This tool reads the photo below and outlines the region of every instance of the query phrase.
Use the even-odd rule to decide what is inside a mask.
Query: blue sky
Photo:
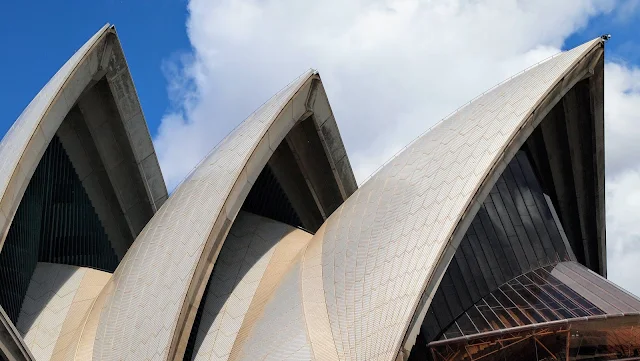
[[[495,84],[562,49],[568,49],[608,32],[614,37],[606,44],[605,99],[607,170],[607,236],[610,278],[640,296],[640,281],[635,278],[640,251],[640,230],[637,217],[640,207],[640,87],[640,0],[487,0],[483,1],[453,0],[351,0],[304,1],[300,0],[87,0],[37,1],[5,1],[0,12],[1,85],[0,108],[0,135],[3,135],[39,90],[59,68],[91,35],[108,22],[116,25],[167,183],[172,190],[193,166],[237,124],[285,84],[310,67],[319,69],[356,176],[359,182],[412,139],[452,111]]]
[[[593,18],[586,27],[567,38],[564,48],[566,49],[574,47],[585,41],[607,33],[612,34],[612,39],[607,45],[607,59],[617,58],[629,63],[640,64],[640,36],[640,13],[638,10],[638,4],[621,11],[606,15],[601,15]],[[634,0],[633,5],[639,2]]]
[[[143,0],[139,1],[117,0],[66,0],[62,1],[8,1],[3,3],[0,13],[0,47],[6,51],[0,60],[1,67],[8,70],[1,74],[2,94],[0,101],[0,134],[4,134],[26,106],[44,84],[89,37],[108,22],[116,26],[151,131],[157,128],[161,117],[167,106],[166,80],[162,72],[163,61],[171,58],[172,54],[190,49],[185,26],[187,17],[186,0]]]
[[[4,70],[0,83],[3,89],[0,99],[0,134],[4,134],[33,97],[66,60],[96,31],[107,22],[116,25],[151,133],[155,134],[164,113],[170,107],[167,92],[167,81],[163,73],[163,63],[191,48],[186,30],[187,13],[187,0],[96,0],[92,1],[70,0],[65,1],[11,1],[4,3],[0,18],[0,48],[6,50],[6,55],[0,58],[0,64]],[[598,16],[590,20],[589,25],[567,38],[564,49],[573,47],[604,33],[610,33],[614,36],[607,48],[607,56],[620,58],[627,62],[640,65],[640,12],[632,11],[626,17],[617,13]]]

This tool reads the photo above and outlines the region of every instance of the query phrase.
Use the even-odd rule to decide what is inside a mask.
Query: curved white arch
[[[340,204],[356,187],[346,155],[338,158],[332,154],[345,153],[318,75],[313,71],[308,71],[273,97],[228,135],[179,187],[147,225],[138,237],[114,274],[114,289],[102,312],[93,354],[94,358],[108,360],[160,358],[165,359],[180,359],[184,353],[194,319],[206,285],[225,238],[253,184],[278,146],[297,123],[312,115],[318,135],[325,131],[334,131],[334,144],[322,143],[331,172],[339,190]]]
[[[135,237],[168,196],[153,146],[126,61],[114,27],[107,23],[83,45],[59,70],[28,105],[0,142],[0,252],[25,191],[45,151],[55,136],[60,141],[118,257],[122,257]],[[87,344],[93,345],[93,336],[84,331],[96,329],[92,325],[85,327],[84,310],[72,307],[75,311],[65,316],[50,310],[60,305],[53,297],[51,305],[39,304],[35,305],[28,292],[39,292],[53,285],[44,283],[36,289],[24,290],[28,293],[22,305],[23,312],[17,320],[18,328],[27,335],[27,342],[38,359],[73,359],[76,350],[86,349]],[[58,324],[58,334],[49,329],[41,333],[25,325],[31,323],[26,319],[39,313],[58,322],[64,322],[64,327]],[[73,269],[81,273],[102,273],[98,271],[56,264],[52,270]],[[89,291],[99,293],[103,283],[88,286],[92,291],[80,287],[81,297],[87,297]],[[15,340],[18,349],[24,344],[23,340]],[[3,312],[3,323],[12,324]],[[89,324],[98,318],[86,316]],[[17,352],[8,356],[20,359]],[[35,337],[43,342],[30,342]]]
[[[358,360],[396,360],[399,354],[410,350],[432,296],[460,240],[481,203],[506,165],[536,126],[571,87],[586,76],[602,53],[602,41],[597,39],[555,57],[514,78],[480,97],[432,129],[389,163],[349,198],[323,225],[323,232],[318,232],[311,241],[310,249],[316,243],[321,242],[321,267],[313,267],[313,257],[308,263],[312,271],[309,279],[320,279],[326,315],[322,315],[323,307],[315,308],[313,318],[320,321],[313,326],[325,331],[316,334],[310,333],[314,354],[332,355],[321,359]],[[311,298],[304,298],[305,312],[312,309]],[[334,344],[327,346],[326,338],[329,333]]]
[[[331,215],[310,241],[301,258],[292,261],[291,268],[271,297],[274,308],[266,307],[264,316],[248,336],[243,334],[243,349],[228,359],[246,359],[276,356],[283,359],[292,355],[301,359],[330,360],[397,360],[407,356],[431,298],[468,224],[504,167],[548,112],[576,82],[584,78],[601,54],[601,41],[596,40],[558,56],[505,83],[467,106],[422,137],[387,165]],[[270,329],[284,331],[275,339]]]
[[[332,214],[305,247],[276,278],[283,280],[259,309],[268,312],[251,326],[252,334],[235,339],[228,355],[243,355],[309,358],[321,360],[395,360],[410,350],[432,296],[466,228],[501,171],[547,113],[576,82],[586,77],[602,54],[602,40],[596,39],[543,63],[483,95],[423,136],[388,164]],[[252,185],[280,143],[299,122],[313,113],[315,129],[321,137],[326,125],[336,126],[317,74],[310,70],[272,98],[225,138],[144,227],[86,316],[87,331],[77,335],[78,351],[74,357],[90,357],[103,360],[181,359],[202,295],[224,241]],[[81,48],[31,103],[0,145],[0,160],[0,233],[4,238],[22,193],[47,144],[75,102],[95,77],[105,76],[101,64],[110,62],[112,49],[105,40],[112,28],[106,26]],[[324,141],[322,145],[342,200],[353,192],[355,185],[341,141],[336,148]],[[166,198],[145,172],[144,160],[137,157],[146,151],[141,147],[135,157],[146,180],[145,188],[155,208]],[[117,104],[124,122],[144,122],[135,96],[134,102]],[[269,333],[271,324],[286,328],[287,332],[279,341]],[[290,340],[298,349],[278,349],[283,340]],[[120,75],[122,61],[112,68],[112,80]],[[292,306],[285,311],[276,307],[282,302]],[[125,86],[117,91],[135,95]],[[314,194],[315,201],[321,206],[321,195]]]
[[[98,67],[97,54],[88,60],[87,55],[105,35],[110,26],[106,25],[98,32],[74,54],[41,90],[22,113],[3,138],[0,145],[0,240],[3,242],[11,220],[30,177],[45,150],[48,143],[71,107],[67,99],[76,99],[87,84],[79,84],[78,86],[64,87],[70,83],[70,78],[79,73],[94,73]],[[88,83],[89,79],[82,79],[84,83]]]
[[[122,231],[114,222],[101,188],[106,183],[111,182],[131,233],[134,239],[149,218],[162,204],[167,196],[166,189],[142,111],[114,27],[107,23],[72,56],[41,90],[25,109],[0,142],[0,250],[25,190],[45,150],[56,133],[60,136],[76,169],[107,231],[114,228],[114,234]],[[71,109],[76,105],[91,113],[93,103],[79,101],[100,79],[105,79],[113,96],[119,119],[112,119],[104,114],[91,114],[92,122],[84,120],[96,141],[94,146],[102,159],[109,179],[100,184],[101,180],[95,174],[94,160],[86,156],[81,142],[86,141],[67,123],[61,128]],[[131,203],[132,190],[138,191],[138,186],[132,179],[138,176],[121,166],[126,162],[115,158],[114,143],[117,151],[118,142],[107,138],[113,135],[113,124],[119,120],[126,133],[126,146],[131,148],[138,174],[143,183],[139,191],[146,199]],[[121,258],[129,245],[114,241],[113,247]]]

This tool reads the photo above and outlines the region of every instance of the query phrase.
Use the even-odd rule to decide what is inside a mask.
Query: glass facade
[[[0,254],[0,279],[3,285],[0,289],[0,303],[13,323],[17,322],[20,309],[34,270],[38,262],[47,262],[89,267],[113,272],[118,264],[118,259],[95,211],[59,139],[54,136],[35,171],[15,215]]]
[[[640,312],[640,300],[629,294],[603,278],[575,262],[564,262],[556,265],[543,267],[519,276],[507,282],[471,307],[442,333],[441,339],[443,340],[503,329],[561,320],[610,314],[632,314]]]
[[[522,310],[511,313],[486,315],[482,321],[476,316],[482,313],[482,307],[492,307],[483,303],[479,309],[474,304],[493,293],[498,299],[490,298],[490,302],[498,302],[515,293],[523,286],[518,283],[508,282],[518,276],[531,270],[562,261],[571,261],[575,259],[561,227],[554,215],[553,206],[543,192],[534,170],[525,152],[519,151],[501,175],[480,208],[459,246],[437,290],[418,337],[427,344],[445,334],[452,337],[469,332],[477,333],[487,329],[493,329],[493,323],[499,321],[499,328],[510,327],[535,320],[555,319],[554,312],[534,310],[534,299],[516,296],[499,312],[519,306]],[[456,327],[448,327],[457,319]],[[473,307],[471,314],[464,312]]]
[[[640,300],[576,262],[563,262],[555,265],[538,268],[508,281],[470,308],[446,329],[439,340],[429,344],[428,355],[435,360],[549,360],[553,359],[572,360],[640,360]],[[426,350],[422,348],[423,357]]]

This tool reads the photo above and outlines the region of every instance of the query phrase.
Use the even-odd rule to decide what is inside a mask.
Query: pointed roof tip
[[[611,39],[611,34],[607,33],[600,36],[600,38],[605,42],[606,42]]]

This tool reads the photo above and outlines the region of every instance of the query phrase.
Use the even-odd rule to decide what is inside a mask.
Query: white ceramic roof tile
[[[193,354],[193,360],[227,360],[243,323],[257,289],[272,256],[275,247],[281,239],[293,229],[284,224],[247,213],[241,212],[238,216],[227,238],[220,254],[210,282],[208,294],[204,306],[202,320],[199,327]]]
[[[311,351],[304,317],[300,284],[301,274],[300,259],[298,258],[287,273],[269,301],[264,308],[263,317],[256,322],[248,339],[245,341],[240,360],[312,360]]]
[[[459,218],[472,200],[475,191],[507,145],[526,120],[536,102],[543,98],[564,72],[597,44],[597,39],[545,62],[490,91],[444,121],[423,136],[384,167],[344,203],[325,223],[326,230],[322,234],[322,276],[328,316],[335,346],[341,360],[394,359],[424,287],[436,266],[435,261],[446,246]],[[367,219],[377,220],[370,224]]]
[[[51,359],[57,344],[63,336],[68,337],[67,334],[77,330],[73,329],[63,330],[65,324],[71,318],[85,317],[82,315],[75,315],[70,313],[75,304],[81,303],[92,302],[92,298],[99,292],[103,283],[99,284],[97,289],[88,292],[81,287],[92,287],[90,283],[82,286],[85,275],[89,272],[97,274],[107,274],[100,271],[75,266],[47,263],[38,263],[30,281],[16,325],[26,344],[36,360],[41,361],[47,361]]]
[[[275,121],[279,111],[290,101],[298,89],[311,78],[312,73],[308,72],[281,91],[243,122],[219,144],[216,148],[177,189],[147,225],[126,254],[121,264],[114,274],[115,291],[103,310],[94,347],[94,356],[104,360],[133,359],[132,353],[142,343],[157,342],[159,349],[149,349],[146,355],[140,353],[135,357],[150,358],[156,354],[164,358],[169,349],[178,316],[183,308],[183,301],[195,269],[214,222],[224,216],[223,207],[234,184],[243,173],[243,169],[253,150]],[[203,186],[207,188],[205,194],[197,195]],[[234,198],[229,202],[239,202]]]

